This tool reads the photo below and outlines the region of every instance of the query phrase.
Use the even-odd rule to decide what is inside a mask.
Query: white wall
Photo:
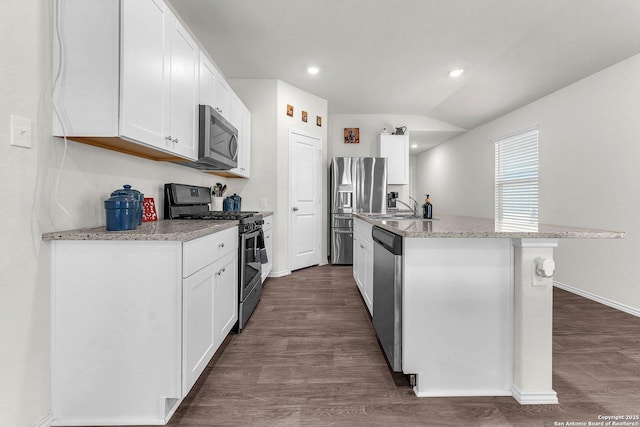
[[[636,218],[640,208],[640,169],[638,162],[640,155],[640,83],[640,54],[617,64],[426,152],[418,157],[417,165],[418,193],[430,192],[436,218],[441,213],[470,215],[490,218],[494,217],[494,139],[535,126],[539,126],[539,204],[540,222],[545,223],[627,231],[627,239],[610,241],[562,240],[556,252],[557,270],[555,280],[603,298],[640,310],[640,265],[636,258],[640,251],[640,221]]]
[[[176,165],[160,163],[76,143],[70,141],[58,191],[60,203],[70,214],[65,213],[54,201],[56,177],[60,168],[64,142],[60,139],[51,137],[51,45],[50,2],[37,0],[4,2],[0,22],[0,56],[2,63],[0,70],[0,197],[4,202],[0,217],[0,348],[0,425],[16,427],[32,426],[50,413],[50,297],[49,244],[41,240],[42,232],[105,225],[103,202],[113,190],[128,183],[156,200],[160,215],[162,207],[161,187],[165,182],[174,182],[210,186],[217,182],[227,182],[230,193],[239,191],[241,181],[221,178]],[[33,121],[34,140],[32,150],[9,146],[9,117],[12,113]]]
[[[289,150],[289,129],[296,130],[320,137],[323,148],[323,164],[326,164],[327,148],[327,101],[279,80],[267,79],[229,79],[230,84],[252,113],[252,166],[251,179],[243,185],[243,208],[260,209],[259,198],[268,198],[268,209],[274,212],[273,234],[274,238],[274,261],[272,275],[277,276],[290,273],[289,256]],[[323,188],[322,221],[322,261],[327,260],[326,229],[327,222],[326,177],[326,169],[322,177]],[[294,106],[294,117],[287,116],[287,104]],[[308,119],[306,123],[301,120],[301,110],[308,112]],[[322,116],[322,126],[316,126],[316,116]]]

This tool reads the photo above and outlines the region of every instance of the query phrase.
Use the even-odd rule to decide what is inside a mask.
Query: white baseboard
[[[286,270],[284,271],[273,271],[269,273],[268,277],[272,278],[283,277],[291,274],[291,272],[290,270]]]
[[[520,390],[516,387],[512,386],[511,394],[521,405],[544,404],[559,404],[557,394],[554,390],[546,391],[542,391],[524,392]]]
[[[458,390],[452,391],[419,391],[417,386],[413,388],[415,396],[423,398],[434,397],[476,397],[481,396],[485,397],[506,396],[512,396],[512,393],[510,391],[500,390],[474,390],[462,391]]]
[[[134,417],[128,418],[101,418],[97,417],[95,418],[82,418],[56,419],[52,426],[117,426],[146,425],[166,425],[166,421],[160,418],[138,418]]]
[[[575,294],[594,301],[610,307],[627,313],[635,316],[640,318],[640,310],[626,305],[594,294],[574,287],[560,282],[554,281],[553,283],[555,287]]]
[[[34,424],[34,427],[50,427],[53,421],[53,415],[50,413]]]

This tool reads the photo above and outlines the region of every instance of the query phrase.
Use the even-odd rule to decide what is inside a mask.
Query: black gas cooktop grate
[[[248,218],[253,216],[258,213],[255,211],[211,211],[197,214],[181,215],[179,219],[212,219],[217,220],[238,220]]]

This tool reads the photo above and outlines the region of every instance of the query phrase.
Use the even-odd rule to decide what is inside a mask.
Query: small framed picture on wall
[[[321,116],[317,116],[316,119],[316,125],[321,127],[322,125],[322,120]]]
[[[306,123],[308,120],[308,113],[306,111],[302,111],[302,117],[301,115],[302,121]]]
[[[359,143],[359,128],[344,128],[344,143],[346,144]]]
[[[287,104],[287,115],[291,117],[293,117],[294,113],[294,107],[291,105]]]

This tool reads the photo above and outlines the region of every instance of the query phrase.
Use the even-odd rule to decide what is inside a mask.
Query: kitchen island
[[[523,231],[489,219],[455,216],[443,216],[433,220],[409,219],[386,219],[380,216],[356,215],[356,222],[361,228],[377,226],[402,237],[402,283],[401,348],[402,372],[417,376],[414,391],[418,397],[455,396],[512,396],[522,404],[558,404],[558,397],[552,387],[552,324],[553,250],[561,239],[624,239],[624,233],[619,232],[539,224],[536,231]]]

